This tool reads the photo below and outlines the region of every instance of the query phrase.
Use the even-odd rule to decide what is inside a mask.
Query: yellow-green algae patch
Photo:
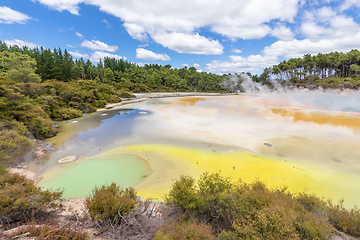
[[[245,151],[223,152],[217,152],[174,146],[155,144],[147,145],[134,145],[117,148],[104,154],[105,155],[124,154],[124,153],[137,155],[147,160],[154,173],[136,187],[140,196],[147,198],[162,200],[167,192],[168,193],[173,182],[182,175],[187,175],[192,176],[197,179],[203,172],[214,172],[221,171],[222,175],[229,176],[232,180],[236,181],[240,178],[246,182],[251,182],[258,179],[266,183],[269,187],[274,188],[287,186],[289,191],[294,193],[299,192],[306,191],[336,202],[341,199],[345,199],[345,206],[352,207],[356,205],[359,206],[360,186],[359,184],[360,180],[359,176],[336,172],[309,165],[301,164],[279,158],[269,157],[260,155]]]

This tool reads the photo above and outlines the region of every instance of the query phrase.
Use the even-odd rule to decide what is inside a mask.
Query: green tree
[[[35,73],[35,69],[36,63],[35,59],[33,59],[28,55],[22,54],[18,52],[11,52],[5,51],[0,53],[0,64],[2,71],[0,75],[4,76],[9,79],[13,80],[17,82],[41,82],[41,79],[39,75]]]
[[[105,68],[104,71],[104,75],[103,82],[106,83],[112,83],[114,80],[114,72],[109,68]]]

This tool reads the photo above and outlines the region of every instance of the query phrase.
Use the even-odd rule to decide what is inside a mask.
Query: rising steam
[[[281,85],[278,81],[271,79],[267,85],[258,82],[254,82],[250,76],[244,73],[240,74],[229,75],[224,77],[222,87],[232,92],[241,92],[288,101],[292,106],[305,107],[312,107],[339,111],[356,112],[360,112],[360,91],[352,91],[326,90],[319,88],[314,90],[285,87]]]

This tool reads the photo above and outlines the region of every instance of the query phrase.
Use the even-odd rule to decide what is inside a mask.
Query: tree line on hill
[[[59,47],[52,50],[41,47],[36,47],[31,49],[25,46],[21,47],[16,45],[8,47],[5,43],[0,41],[0,73],[8,71],[8,78],[18,81],[27,82],[42,82],[52,79],[59,81],[67,82],[78,79],[87,80],[94,80],[100,83],[123,85],[124,90],[136,92],[167,91],[205,91],[216,92],[222,90],[220,83],[221,83],[222,77],[218,75],[204,72],[199,72],[193,67],[185,67],[180,69],[174,68],[169,65],[162,66],[157,64],[147,64],[140,66],[125,60],[106,57],[102,59],[95,65],[88,59],[86,61],[82,58],[74,60],[67,50],[62,51]],[[18,64],[26,62],[26,69],[33,68],[35,69],[34,75],[18,79],[21,72],[14,73],[13,66],[17,62]],[[10,58],[11,64],[5,61]],[[19,70],[23,72],[26,70]]]
[[[322,87],[323,88],[343,88],[358,89],[360,86],[360,50],[354,49],[347,53],[337,52],[332,52],[324,54],[320,53],[316,55],[306,54],[301,58],[291,58],[271,67],[265,68],[263,72],[260,76],[255,75],[251,78],[256,82],[261,82],[267,85],[272,85],[270,80],[276,80],[284,86],[288,86],[312,88]]]

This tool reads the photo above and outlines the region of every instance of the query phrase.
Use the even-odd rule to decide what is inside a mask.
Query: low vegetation
[[[114,239],[260,239],[328,239],[338,234],[346,234],[356,237],[360,237],[360,210],[356,208],[346,210],[341,203],[334,204],[307,193],[292,194],[283,189],[269,189],[264,183],[257,181],[249,184],[241,181],[234,183],[219,173],[204,173],[197,182],[191,177],[183,176],[173,184],[167,196],[164,204],[139,201],[133,188],[123,189],[114,183],[96,188],[85,203],[88,218],[77,218],[75,222],[66,226],[48,222],[49,213],[59,208],[61,192],[52,192],[38,188],[30,181],[18,175],[6,173],[5,169],[0,169],[2,174],[0,184],[0,218],[3,229],[22,223],[28,223],[10,235],[12,237],[22,235],[35,236],[39,239],[87,239],[87,235],[81,230],[88,227],[95,227],[103,237]],[[80,228],[73,228],[80,221],[85,221]],[[56,219],[56,215],[52,214],[52,219]]]
[[[90,197],[86,199],[85,205],[91,217],[97,220],[105,221],[109,221],[115,224],[121,223],[121,219],[123,215],[128,215],[131,210],[135,207],[137,203],[135,190],[132,188],[128,188],[122,189],[114,183],[108,186],[104,185],[99,188],[96,187]]]
[[[19,228],[11,235],[15,235],[12,237],[8,237],[4,236],[4,239],[20,239],[26,237],[32,239],[34,238],[38,240],[85,240],[89,239],[88,235],[84,231],[68,226],[60,226],[55,223],[47,223],[39,225],[35,224],[29,224]]]
[[[360,237],[359,233],[354,229],[359,229],[360,213],[359,209],[346,210],[341,204],[334,205],[313,195],[305,193],[292,194],[283,189],[271,190],[264,183],[257,181],[250,184],[242,182],[232,183],[229,178],[223,177],[218,173],[212,174],[204,173],[197,182],[193,178],[183,176],[174,183],[166,199],[167,204],[181,213],[181,220],[191,222],[196,221],[211,226],[214,237],[221,239],[328,239],[339,230],[356,237]],[[180,231],[178,227],[176,231]]]
[[[58,210],[61,206],[57,201],[61,198],[62,191],[54,191],[45,190],[35,185],[34,182],[18,174],[11,174],[3,170],[0,179],[0,224],[12,225],[46,217],[50,212]]]
[[[178,221],[176,222],[168,222],[163,225],[156,233],[154,239],[157,240],[172,240],[185,239],[208,240],[215,240],[216,238],[212,232],[211,226],[201,223],[186,221]]]

